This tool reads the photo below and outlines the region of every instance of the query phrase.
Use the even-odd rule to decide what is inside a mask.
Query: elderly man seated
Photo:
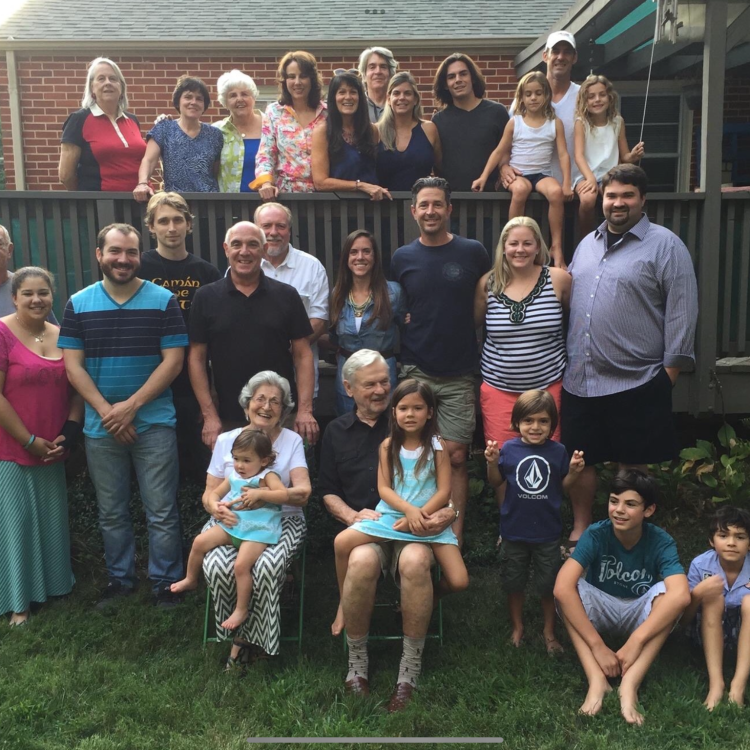
[[[403,622],[403,650],[397,682],[388,707],[389,712],[400,711],[409,702],[421,671],[421,659],[433,606],[433,591],[430,569],[434,562],[430,545],[421,543],[383,541],[358,547],[351,553],[342,598],[343,619],[339,615],[331,628],[337,636],[345,625],[349,654],[349,669],[345,683],[348,693],[369,695],[368,668],[368,631],[373,609],[378,578],[390,570],[401,590],[401,607]],[[344,525],[349,526],[362,519],[379,518],[374,510],[379,500],[377,484],[379,446],[388,433],[390,381],[388,364],[378,352],[362,349],[353,354],[343,366],[343,382],[346,390],[355,403],[355,409],[330,423],[323,437],[319,478],[319,490],[328,511]],[[457,516],[450,505],[434,513],[426,523],[425,535],[437,534],[451,525]]]

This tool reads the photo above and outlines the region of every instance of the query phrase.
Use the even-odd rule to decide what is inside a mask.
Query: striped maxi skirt
[[[28,609],[31,602],[43,603],[50,597],[68,594],[72,589],[75,580],[71,569],[67,490],[63,462],[42,466],[25,466],[9,461],[0,461],[0,613],[22,612]]]
[[[282,517],[282,530],[279,542],[266,548],[253,567],[253,588],[249,608],[249,617],[237,632],[222,628],[220,624],[234,612],[236,601],[236,585],[234,573],[234,565],[238,551],[231,545],[220,546],[210,551],[204,559],[203,571],[212,594],[215,615],[217,639],[225,640],[235,637],[257,645],[270,655],[278,655],[280,642],[280,594],[285,581],[287,569],[303,545],[307,531],[304,516]],[[217,523],[212,519],[203,527],[204,531]]]

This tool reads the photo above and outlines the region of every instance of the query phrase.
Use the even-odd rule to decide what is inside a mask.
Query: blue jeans
[[[88,468],[96,492],[99,509],[99,519],[104,541],[106,562],[109,579],[131,587],[136,586],[137,578],[135,568],[135,540],[129,510],[131,494],[131,462],[135,470],[142,500],[145,508],[149,535],[149,576],[156,591],[166,583],[175,582],[183,576],[183,564],[179,514],[176,499],[179,474],[176,435],[175,428],[158,425],[138,434],[135,444],[124,446],[111,437],[97,438],[85,437]]]

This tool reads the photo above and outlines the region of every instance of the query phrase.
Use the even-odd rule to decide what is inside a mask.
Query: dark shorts
[[[537,173],[532,174],[524,175],[523,174],[523,178],[530,182],[533,191],[537,190],[537,184],[542,180],[548,178],[552,176],[551,174]]]
[[[559,541],[548,543],[533,543],[517,541],[503,540],[501,546],[500,554],[501,568],[501,578],[503,589],[506,593],[517,593],[525,590],[528,579],[529,569],[533,567],[533,590],[540,596],[552,596],[556,578],[561,562]]]
[[[663,367],[652,380],[633,389],[600,397],[578,397],[563,389],[561,401],[561,439],[570,455],[575,450],[583,450],[587,466],[609,461],[630,464],[658,463],[674,459],[677,455],[676,433],[672,413],[672,382]]]

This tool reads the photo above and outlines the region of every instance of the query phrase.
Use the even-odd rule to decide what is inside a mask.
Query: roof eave
[[[98,48],[105,49],[108,56],[115,54],[151,52],[184,54],[187,47],[193,55],[198,52],[245,53],[251,52],[255,55],[265,52],[276,54],[283,49],[305,49],[319,55],[336,55],[342,52],[359,52],[369,44],[379,44],[401,54],[436,51],[442,54],[448,47],[478,53],[498,53],[517,55],[534,41],[534,36],[514,36],[404,39],[392,39],[373,36],[370,40],[357,39],[337,40],[284,39],[242,40],[165,40],[161,39],[115,40],[110,39],[92,40],[32,40],[0,39],[0,51],[59,53],[90,53]]]

